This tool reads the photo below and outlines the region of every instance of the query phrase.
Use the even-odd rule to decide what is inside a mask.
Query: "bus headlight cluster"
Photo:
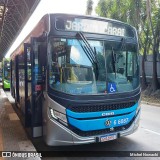
[[[61,120],[62,121],[66,123],[67,123],[67,120],[66,115],[54,110],[51,108],[50,109],[50,114],[52,118]]]

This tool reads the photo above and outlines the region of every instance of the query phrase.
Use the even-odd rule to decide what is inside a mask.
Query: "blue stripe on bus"
[[[82,113],[74,112],[68,109],[66,109],[66,113],[68,117],[79,118],[79,119],[82,118],[89,118],[100,117],[104,117],[101,115],[111,116],[117,115],[124,114],[132,112],[136,110],[138,106],[138,103],[135,104],[135,105],[129,108],[116,110],[105,111],[95,112],[86,112]]]
[[[117,116],[115,117],[105,118],[86,120],[80,120],[69,117],[68,118],[68,122],[75,127],[83,131],[88,131],[104,129],[109,128],[121,126],[128,124],[132,119],[135,116],[136,112],[136,111],[133,112],[127,115]],[[106,125],[106,121],[107,121],[110,120],[111,122],[112,123],[108,126]]]

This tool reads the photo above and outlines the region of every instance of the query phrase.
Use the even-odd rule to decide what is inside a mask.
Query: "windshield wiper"
[[[98,61],[96,55],[97,55],[95,46],[94,49],[94,51],[92,48],[89,43],[87,39],[82,32],[78,32],[76,35],[77,39],[79,42],[82,48],[90,61],[93,65],[94,67],[95,65],[96,73],[96,79],[98,79],[99,72],[98,71]],[[82,41],[79,40],[81,39]]]
[[[112,55],[112,62],[113,72],[115,72],[115,77],[116,79],[116,75],[117,73],[116,74],[117,70],[117,56],[114,51],[114,49],[115,48],[111,47]],[[120,52],[122,52],[124,48],[125,50],[126,47],[126,43],[125,38],[122,38],[121,41],[120,45],[119,49],[120,47]]]
[[[125,38],[122,38],[121,41],[120,45],[121,47],[120,51],[123,51],[124,48],[126,48],[126,42]]]
[[[115,53],[113,47],[111,47],[112,55],[112,62],[113,72],[115,72],[115,80],[116,78],[116,62],[117,62]]]

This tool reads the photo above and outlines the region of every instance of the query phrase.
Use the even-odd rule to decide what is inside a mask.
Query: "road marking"
[[[147,129],[143,129],[145,130],[152,133],[156,134],[160,136],[160,133]]]

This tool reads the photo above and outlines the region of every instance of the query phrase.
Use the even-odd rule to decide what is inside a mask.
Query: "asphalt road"
[[[160,151],[160,106],[154,106],[143,104],[141,104],[141,109],[142,107],[141,113],[140,124],[139,128],[136,132],[131,135],[112,141],[102,143],[92,144],[74,146],[56,147],[47,147],[43,142],[41,138],[33,139],[33,143],[35,147],[38,151],[50,151],[54,152],[59,151],[61,157],[46,158],[46,157],[41,159],[45,160],[49,160],[53,159],[60,160],[90,160],[90,159],[97,160],[109,160],[111,159],[116,160],[120,159],[129,160],[142,160],[140,159],[147,160],[153,159],[156,160],[160,160],[160,157],[154,157],[155,158],[149,157],[119,157],[116,155],[114,155],[118,157],[103,157],[103,153],[105,153],[108,151],[120,151],[120,153],[123,153],[123,151],[130,151],[130,152],[134,151]],[[63,154],[67,151],[71,156],[73,152],[75,155],[76,153],[76,157],[72,157],[68,156],[68,157],[63,156]],[[86,156],[88,151],[94,152],[93,153],[93,157],[89,156],[91,157]],[[101,151],[103,151],[101,156],[99,158],[98,154],[101,154]],[[159,156],[160,156],[160,152],[159,152]],[[96,155],[97,153],[97,157],[95,157]]]

